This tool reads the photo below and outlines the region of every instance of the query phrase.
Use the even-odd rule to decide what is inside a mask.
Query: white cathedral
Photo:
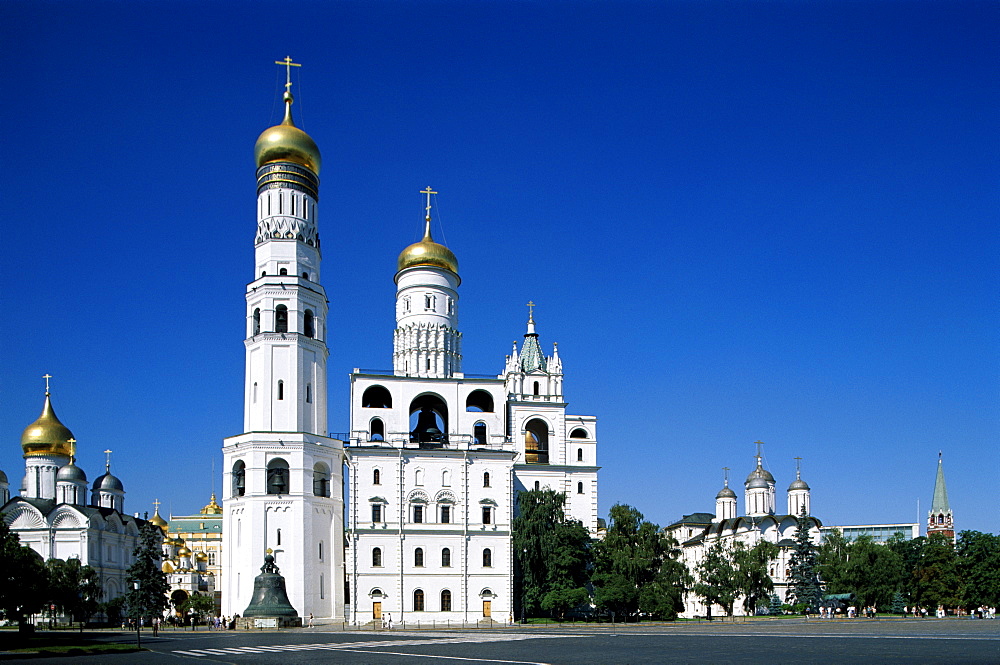
[[[222,614],[242,614],[252,599],[253,581],[269,549],[285,577],[289,600],[299,614],[363,624],[390,615],[393,621],[506,621],[515,610],[511,527],[519,491],[548,488],[566,493],[566,514],[581,521],[596,537],[598,525],[596,417],[567,414],[559,352],[543,354],[531,311],[522,347],[508,356],[502,373],[488,376],[463,374],[458,312],[460,277],[456,255],[431,238],[431,188],[427,189],[424,239],[405,248],[398,257],[392,371],[351,373],[350,433],[347,442],[327,436],[327,296],[320,282],[321,249],[317,221],[320,153],[313,139],[293,125],[291,82],[286,84],[284,121],[262,133],[255,146],[258,187],[254,277],[247,287],[244,434],[226,439],[223,447],[225,476]]]

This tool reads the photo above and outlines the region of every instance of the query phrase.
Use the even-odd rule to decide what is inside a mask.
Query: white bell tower
[[[289,58],[276,62],[287,67],[284,122],[263,132],[255,145],[257,167],[257,224],[254,272],[246,293],[246,354],[244,434],[226,439],[224,446],[224,529],[222,610],[225,615],[242,614],[252,598],[253,582],[270,548],[285,577],[289,600],[302,618],[310,614],[338,619],[343,616],[343,569],[342,442],[327,437],[327,298],[320,281],[320,240],[317,223],[320,152],[311,138],[292,123],[291,67],[299,65]]]

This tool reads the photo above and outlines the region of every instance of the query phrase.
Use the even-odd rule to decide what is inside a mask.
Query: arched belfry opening
[[[390,393],[385,387],[378,385],[374,385],[367,388],[364,392],[362,398],[362,407],[367,408],[392,408],[392,398]]]
[[[548,464],[549,460],[548,433],[548,426],[543,420],[535,418],[528,421],[525,425],[525,443],[526,463]]]
[[[417,397],[411,402],[409,410],[410,418],[410,441],[419,443],[421,447],[441,447],[447,442],[448,422],[448,409],[446,404],[440,396],[432,393],[425,393]]]
[[[494,410],[494,402],[491,394],[484,390],[474,390],[468,396],[466,402],[466,412],[487,412],[492,413]]]

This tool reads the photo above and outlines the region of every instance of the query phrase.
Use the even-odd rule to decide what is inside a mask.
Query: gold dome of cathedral
[[[401,252],[398,258],[398,270],[401,271],[407,268],[417,266],[432,266],[449,270],[458,274],[458,260],[454,253],[444,245],[434,242],[431,235],[429,216],[426,220],[425,233],[422,240],[407,247]]]
[[[25,429],[21,438],[21,443],[24,457],[28,457],[48,455],[58,455],[72,457],[75,452],[75,440],[71,431],[59,421],[52,407],[49,394],[47,391],[42,412],[39,418]]]
[[[282,161],[296,163],[309,169],[315,174],[319,175],[321,164],[320,152],[316,144],[310,136],[293,124],[291,109],[294,97],[287,90],[284,94],[285,114],[282,123],[265,130],[259,137],[255,145],[255,158],[258,169],[266,163]]]

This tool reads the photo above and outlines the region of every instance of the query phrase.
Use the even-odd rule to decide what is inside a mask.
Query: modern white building
[[[751,548],[763,540],[779,545],[779,555],[770,563],[769,574],[774,584],[774,592],[784,601],[789,589],[790,559],[798,523],[797,517],[804,511],[810,521],[810,540],[818,545],[821,539],[821,522],[811,515],[810,490],[798,471],[787,492],[787,511],[780,514],[777,510],[774,476],[762,466],[762,457],[758,449],[755,467],[745,481],[745,513],[738,516],[737,495],[728,485],[728,477],[717,495],[715,513],[695,513],[684,517],[664,529],[681,543],[683,560],[691,574],[697,578],[699,566],[710,549],[718,544],[729,547],[738,541]],[[702,598],[689,590],[684,596],[684,609],[678,616],[689,618],[707,615],[709,610]],[[733,608],[735,616],[746,614],[739,598]],[[711,609],[711,615],[720,616],[725,611],[717,605]]]
[[[126,593],[126,570],[134,561],[133,552],[145,520],[124,513],[124,486],[110,471],[110,455],[104,473],[94,481],[88,502],[88,482],[85,472],[75,464],[76,440],[71,432],[57,417],[52,406],[50,393],[47,387],[41,416],[23,431],[21,442],[25,463],[25,473],[19,496],[10,498],[7,476],[0,471],[0,513],[22,544],[30,547],[44,559],[56,558],[66,560],[73,558],[96,569],[104,594],[102,599],[106,601]]]
[[[312,139],[293,124],[291,83],[286,84],[284,121],[260,134],[255,147],[257,170],[257,226],[253,269],[246,293],[245,384],[244,433],[224,440],[224,461],[222,614],[242,614],[251,601],[254,581],[269,549],[285,577],[288,597],[300,616],[343,618],[343,555],[342,442],[327,436],[327,296],[320,282],[321,251],[317,217],[320,153]]]
[[[507,356],[502,374],[474,375],[463,373],[458,315],[460,277],[455,254],[432,239],[429,190],[424,239],[404,249],[398,259],[393,369],[382,372],[355,370],[351,376],[351,432],[347,455],[349,464],[347,570],[349,591],[348,621],[361,624],[390,615],[394,623],[507,621],[515,610],[511,531],[518,491],[547,488],[566,493],[567,515],[581,521],[596,537],[598,525],[596,417],[566,414],[562,362],[556,349],[550,357],[543,354],[531,311],[522,345]]]

